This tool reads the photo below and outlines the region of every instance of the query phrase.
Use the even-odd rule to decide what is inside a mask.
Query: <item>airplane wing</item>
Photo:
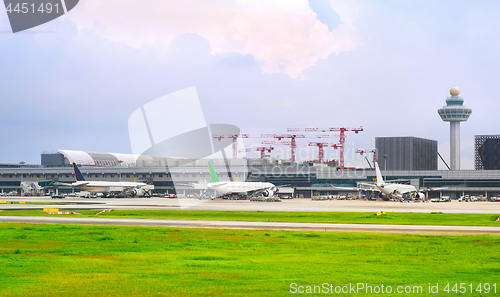
[[[120,193],[125,194],[129,194],[131,193],[135,195],[141,195],[145,193],[149,192],[154,189],[154,185],[138,185],[134,186],[128,186],[110,187],[109,192]]]
[[[380,192],[380,191],[375,185],[375,184],[370,183],[366,183],[358,182],[358,185],[362,186],[366,186],[364,187],[358,187],[358,190],[365,191]]]
[[[87,185],[90,182],[84,181],[80,182],[70,183],[57,182],[54,182],[53,185],[56,186],[66,186],[75,187]]]
[[[55,186],[73,186],[73,185],[69,183],[55,182],[52,184]]]
[[[190,187],[199,190],[204,190],[208,189],[208,184],[205,180],[204,182],[175,182],[174,185],[175,186]]]
[[[86,185],[90,183],[91,182],[85,181],[78,181],[74,183],[71,185],[77,187]]]
[[[423,192],[436,191],[448,189],[451,187],[440,187],[438,188],[431,188],[423,190],[419,190],[419,192]]]
[[[337,190],[359,190],[359,188],[355,187],[338,187],[331,184],[330,185],[331,187]]]
[[[125,187],[121,187],[121,191],[126,191],[138,188],[139,187],[131,186],[123,186]],[[110,190],[112,190],[111,188]]]
[[[424,198],[419,194],[424,195],[424,193],[432,191],[448,189],[450,187],[441,187],[439,188],[431,188],[422,190],[410,191],[406,191],[398,193],[393,193],[399,198],[403,198],[403,195],[407,195],[414,196],[422,198]]]
[[[130,191],[130,190],[146,188],[146,189],[151,187],[151,185],[134,185],[130,186],[126,186],[116,187],[117,189],[121,189],[121,191]],[[113,190],[112,187],[111,190]]]
[[[276,187],[259,187],[261,188],[250,189],[245,192],[249,195],[253,195],[257,193],[261,193],[264,197],[271,197],[278,193],[278,188]]]
[[[217,186],[225,185],[229,182],[217,182]],[[210,185],[209,183],[208,185]]]

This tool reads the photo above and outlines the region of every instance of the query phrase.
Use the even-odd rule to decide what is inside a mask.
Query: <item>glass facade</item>
[[[472,110],[463,105],[464,100],[457,96],[452,96],[446,100],[447,105],[437,111],[441,117],[443,121],[466,121],[472,113]]]
[[[500,135],[475,135],[475,170],[500,170]]]
[[[464,119],[464,120],[468,119],[472,112],[472,110],[467,108],[458,108],[460,109],[454,108],[443,108],[438,110],[438,112],[442,119]]]
[[[93,159],[96,166],[100,166],[117,167],[120,165],[117,158],[111,154],[107,153],[100,153],[88,152],[89,156]]]

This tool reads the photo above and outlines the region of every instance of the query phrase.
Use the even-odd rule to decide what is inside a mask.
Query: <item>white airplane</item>
[[[406,198],[425,199],[425,194],[421,192],[426,192],[434,190],[446,189],[446,187],[441,188],[427,189],[423,191],[416,189],[413,185],[409,185],[394,183],[387,183],[383,181],[382,175],[377,162],[375,162],[375,167],[376,171],[377,181],[375,185],[381,192],[389,197],[396,198],[402,200]]]
[[[419,192],[413,185],[409,185],[393,183],[387,183],[383,181],[382,175],[377,162],[375,162],[375,167],[376,171],[377,181],[375,185],[381,192],[389,197],[402,199],[404,195],[409,195],[416,198],[421,199],[425,198],[424,194]]]
[[[261,191],[264,197],[272,197],[277,191],[276,187],[274,184],[267,182],[246,182],[224,181],[220,181],[211,163],[212,162],[208,162],[209,169],[211,182],[207,184],[208,189],[211,189],[223,194],[232,194],[247,193]]]
[[[141,182],[123,182],[101,181],[86,181],[75,163],[72,164],[74,170],[75,182],[70,184],[58,183],[60,185],[66,185],[78,188],[82,191],[86,191],[92,193],[98,193],[116,195],[123,195],[142,196],[147,193],[154,189],[154,186]]]

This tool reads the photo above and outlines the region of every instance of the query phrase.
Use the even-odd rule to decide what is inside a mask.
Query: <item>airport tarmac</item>
[[[102,198],[89,199],[77,198],[52,199],[48,197],[2,197],[3,201],[20,201],[46,203],[69,203],[64,205],[22,204],[0,204],[0,210],[29,209],[41,209],[46,207],[64,209],[104,209],[108,208],[117,209],[173,209],[204,210],[218,210],[229,211],[233,210],[244,211],[296,211],[319,212],[375,212],[379,211],[396,212],[413,212],[428,213],[432,212],[455,213],[471,213],[500,214],[500,202],[460,202],[456,201],[436,203],[428,202],[424,203],[420,202],[403,203],[399,202],[379,201],[346,200],[314,201],[310,199],[293,199],[280,202],[257,202],[246,200],[206,200],[202,201],[195,199],[182,199],[180,204],[178,199],[168,198],[124,198],[120,199]],[[190,204],[197,204],[191,207],[182,207]]]
[[[455,201],[443,203],[410,203],[375,201],[346,200],[316,201],[309,199],[300,199],[284,200],[280,202],[252,202],[248,200],[207,200],[203,202],[193,199],[180,200],[168,198],[134,198],[116,199],[102,198],[92,199],[76,198],[52,199],[48,197],[8,197],[3,201],[20,201],[44,203],[69,203],[64,205],[44,204],[0,204],[0,210],[4,210],[4,216],[0,216],[0,221],[7,222],[85,224],[156,226],[210,228],[266,229],[275,230],[297,230],[337,232],[388,232],[418,234],[448,234],[452,235],[475,234],[491,234],[500,235],[500,227],[476,226],[447,226],[413,225],[350,224],[306,223],[263,222],[221,221],[149,219],[58,217],[16,216],[8,216],[8,210],[27,209],[58,208],[62,210],[75,209],[150,209],[177,210],[181,209],[196,210],[283,211],[334,212],[375,212],[383,210],[387,212],[415,212],[428,213],[432,212],[455,213],[473,213],[500,214],[500,202],[461,202]],[[180,208],[188,203],[200,203],[188,208]]]
[[[201,228],[245,229],[284,230],[318,231],[323,232],[370,232],[420,234],[426,234],[435,235],[439,234],[450,235],[481,234],[485,234],[500,235],[500,227],[482,226],[447,226],[425,225],[396,225],[374,224],[343,224],[321,223],[268,222],[240,221],[188,220],[150,219],[109,218],[57,217],[25,216],[0,216],[0,221],[7,223],[37,223],[80,224],[105,225],[150,226]]]

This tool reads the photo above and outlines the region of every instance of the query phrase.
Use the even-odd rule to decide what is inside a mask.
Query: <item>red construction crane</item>
[[[376,149],[369,149],[361,150],[363,149],[358,149],[357,148],[356,153],[360,153],[358,154],[363,155],[365,153],[373,153],[373,166],[375,166],[376,158]],[[373,167],[372,169],[374,169]]]
[[[336,127],[332,127],[330,128],[288,128],[287,131],[290,132],[340,132],[340,138],[339,142],[340,152],[340,169],[345,169],[344,163],[344,159],[345,139],[346,138],[345,133],[347,131],[354,131],[357,135],[359,131],[363,131],[363,127],[356,128]]]
[[[248,148],[244,150],[238,150],[238,152],[243,152],[243,151],[247,152],[254,151],[260,151],[260,156],[261,160],[263,158],[266,151],[270,153],[271,153],[273,149],[274,151],[274,147],[270,146],[268,147],[264,147]]]
[[[280,140],[283,138],[289,138],[291,139],[290,143],[291,149],[291,153],[292,163],[295,163],[296,142],[296,138],[306,138],[306,135],[287,134],[281,134],[283,135],[278,135],[277,139]]]
[[[306,135],[288,134],[213,134],[213,138],[219,139],[219,141],[223,138],[233,138],[233,147],[232,145],[233,153],[233,158],[236,159],[238,150],[237,147],[237,138],[274,138],[280,140],[287,138],[287,139],[291,139],[290,145],[291,147],[291,154],[292,162],[295,163],[296,138],[329,138],[340,137],[337,135],[319,135],[310,136]]]
[[[334,144],[321,142],[309,142],[308,146],[318,146],[319,151],[318,152],[318,161],[319,163],[323,163],[324,161],[324,148],[327,147],[332,147],[335,149],[336,149],[340,146],[338,144]]]
[[[340,144],[327,143],[323,142],[310,142],[308,143],[296,143],[293,145],[298,146],[318,146],[319,151],[318,152],[318,162],[323,164],[324,160],[324,148],[327,147],[332,147],[336,149],[340,147]],[[264,140],[263,139],[262,144],[275,145],[292,145],[292,141],[283,141],[279,142],[273,141],[268,141]]]
[[[233,154],[233,158],[236,159],[238,150],[237,147],[237,139],[240,138],[278,138],[276,134],[213,134],[212,136],[220,141],[223,138],[232,138],[233,140],[232,146]]]

